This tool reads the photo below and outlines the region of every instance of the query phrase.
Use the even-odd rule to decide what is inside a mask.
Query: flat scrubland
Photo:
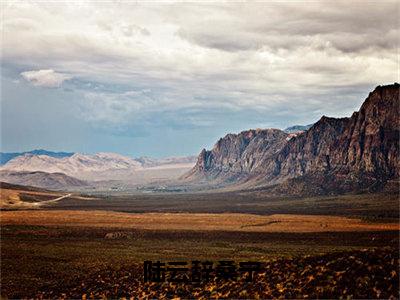
[[[273,297],[296,298],[336,298],[340,297],[377,298],[399,297],[398,288],[399,249],[398,197],[388,194],[354,195],[308,198],[266,198],[245,194],[175,195],[142,195],[123,196],[119,195],[77,195],[34,209],[1,210],[1,294],[10,298],[36,297],[53,298],[128,297],[147,298],[269,298]],[[208,260],[216,263],[220,260],[263,262],[263,271],[256,274],[252,282],[245,282],[244,277],[239,276],[233,280],[223,280],[218,277],[209,282],[192,283],[143,283],[143,260],[177,261]],[[56,193],[50,197],[36,198],[32,201],[47,201],[67,193]]]
[[[200,213],[245,213],[261,215],[282,214],[317,215],[331,215],[357,217],[372,220],[385,220],[397,222],[399,218],[399,197],[397,193],[354,194],[350,195],[307,197],[272,197],[259,193],[246,192],[230,193],[183,193],[133,194],[127,195],[123,193],[97,194],[86,194],[85,197],[92,200],[80,199],[66,199],[46,208],[49,209],[60,210],[103,210],[135,213],[156,212],[177,212]]]
[[[369,223],[359,219],[335,216],[307,215],[292,215],[284,214],[264,215],[221,213],[222,214],[188,213],[144,213],[136,214],[116,212],[96,211],[73,211],[55,210],[51,211],[41,210],[34,211],[2,211],[2,225],[22,225],[26,224],[44,226],[66,226],[117,228],[128,228],[154,230],[158,229],[165,230],[196,230],[262,232],[331,232],[399,230],[399,223]]]

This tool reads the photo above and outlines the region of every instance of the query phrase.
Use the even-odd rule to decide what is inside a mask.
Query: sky
[[[1,152],[12,152],[43,148],[48,150],[90,153],[101,152],[115,152],[134,157],[143,156],[163,157],[170,156],[196,155],[204,148],[211,148],[220,136],[253,128],[285,128],[292,125],[315,123],[321,116],[344,117],[357,110],[374,87],[399,81],[400,1],[284,1],[240,2],[103,1],[87,2],[70,0],[66,1],[1,1]]]

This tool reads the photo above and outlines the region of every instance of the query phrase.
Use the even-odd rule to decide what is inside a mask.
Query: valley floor
[[[4,211],[1,215],[1,224],[5,226],[26,224],[40,226],[103,228],[115,229],[154,230],[158,229],[167,231],[186,230],[245,232],[290,232],[294,233],[315,232],[340,232],[363,231],[387,231],[400,229],[399,223],[390,222],[377,222],[371,223],[354,218],[320,215],[299,215],[281,214],[265,215],[225,213],[218,214],[212,213],[129,213],[100,211],[36,210],[20,211]]]
[[[239,298],[269,298],[273,297],[298,298],[336,298],[340,297],[377,298],[399,297],[398,275],[399,261],[399,225],[397,217],[398,197],[377,194],[305,199],[275,199],[268,201],[257,196],[196,195],[185,199],[183,195],[148,195],[140,199],[140,195],[130,196],[111,196],[67,197],[35,209],[1,210],[1,296],[11,298],[34,297],[54,298],[125,297]],[[251,282],[245,282],[243,273],[236,278],[228,280],[215,278],[208,282],[192,283],[145,283],[143,279],[143,264],[144,260],[170,262],[212,261],[216,264],[222,260],[232,260],[237,264],[248,261],[261,262],[263,266]],[[50,197],[40,197],[29,201],[49,201]],[[244,209],[232,212],[232,207]],[[250,207],[261,212],[247,211]],[[324,215],[321,206],[329,213]],[[187,204],[193,198],[192,206]],[[157,206],[162,211],[156,212]]]

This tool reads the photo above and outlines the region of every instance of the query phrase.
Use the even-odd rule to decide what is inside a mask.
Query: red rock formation
[[[349,118],[329,118],[324,116],[308,130],[290,139],[287,134],[282,131],[275,129],[245,131],[237,135],[230,134],[219,140],[211,151],[203,150],[199,157],[196,165],[184,178],[191,180],[206,179],[211,183],[223,183],[236,184],[238,188],[250,188],[277,184],[281,184],[280,190],[285,191],[296,189],[295,184],[302,186],[301,191],[311,185],[320,186],[320,190],[346,191],[366,188],[376,185],[382,186],[389,180],[398,180],[400,174],[399,167],[399,145],[400,123],[399,113],[400,107],[399,84],[384,86],[379,86],[370,94],[361,107],[360,111],[355,113]],[[288,179],[292,184],[288,184]]]

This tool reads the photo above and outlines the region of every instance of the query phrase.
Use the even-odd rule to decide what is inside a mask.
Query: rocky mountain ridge
[[[252,130],[244,131],[236,135],[229,134],[217,142],[212,150],[208,151],[204,149],[200,154],[194,168],[181,178],[190,182],[207,182],[213,185],[228,185],[238,188],[250,188],[269,187],[280,185],[277,189],[285,193],[298,192],[298,186],[302,186],[301,190],[307,189],[307,185],[314,190],[318,186],[316,193],[334,191],[347,191],[366,188],[375,185],[383,185],[388,181],[399,178],[399,132],[400,127],[399,108],[399,84],[380,86],[370,93],[358,112],[347,118],[331,118],[324,116],[306,131],[294,136],[276,129]]]

